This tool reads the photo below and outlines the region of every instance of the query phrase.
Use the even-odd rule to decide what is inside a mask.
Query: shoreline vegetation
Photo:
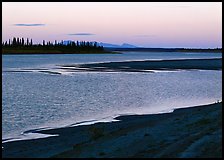
[[[13,39],[2,43],[2,54],[89,54],[93,54],[97,53],[101,54],[110,53],[116,53],[118,52],[106,51],[103,46],[99,46],[97,42],[79,41],[73,42],[75,41],[69,41],[65,43],[63,40],[59,42],[55,40],[54,43],[53,43],[49,41],[47,43],[44,39],[42,44],[33,44],[33,43],[32,39],[27,38],[26,40],[23,38],[16,38],[14,37]]]
[[[59,136],[44,138],[28,140],[15,141],[3,143],[2,156],[4,158],[9,158],[14,157],[19,158],[35,158],[39,157],[64,158],[98,158],[109,157],[120,158],[124,157],[129,158],[198,158],[222,158],[222,102],[217,102],[212,104],[176,109],[171,113],[144,115],[130,115],[120,116],[116,118],[117,122],[101,122],[90,125],[52,129],[33,132],[35,133],[50,134],[59,134]]]
[[[44,39],[42,43],[43,44],[33,44],[33,43],[32,39],[17,38],[13,38],[8,40],[9,41],[2,42],[2,54],[6,55],[17,54],[121,54],[123,50],[124,51],[129,51],[150,52],[199,52],[218,53],[222,53],[222,48],[207,49],[203,49],[199,48],[198,49],[192,48],[138,48],[140,47],[134,48],[111,48],[100,46],[99,43],[95,42],[77,41],[67,41],[69,42],[63,41],[63,40],[59,42],[55,39],[54,43],[49,41],[47,43]]]

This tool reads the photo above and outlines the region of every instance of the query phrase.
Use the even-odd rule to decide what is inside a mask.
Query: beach
[[[29,140],[14,141],[3,143],[2,156],[4,158],[18,157],[41,158],[47,157],[60,158],[99,158],[103,157],[120,158],[139,158],[185,158],[222,158],[222,102],[207,105],[176,109],[170,113],[143,115],[125,115],[116,117],[116,122],[97,123],[89,125],[85,125],[72,127],[35,131],[37,133],[59,135],[51,137]]]
[[[222,58],[215,58],[211,59],[185,59],[165,60],[152,60],[132,61],[114,62],[94,63],[84,64],[64,65],[58,65],[61,66],[57,69],[62,69],[74,72],[81,71],[96,72],[152,72],[155,70],[163,70],[161,71],[168,70],[221,70],[222,68]]]

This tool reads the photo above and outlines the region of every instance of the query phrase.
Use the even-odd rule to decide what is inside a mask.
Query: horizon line
[[[166,49],[222,49],[222,47],[205,47],[207,48],[201,47],[202,48],[198,47],[140,47],[133,45],[136,47],[132,48],[134,47],[128,47],[131,48],[135,49],[138,48],[152,48],[156,49],[154,48],[163,49],[161,48]],[[38,45],[43,43],[43,41],[48,42],[53,42],[58,41],[56,42],[67,41],[71,41],[75,42],[76,41],[82,42],[83,40],[56,40],[50,41],[50,40],[48,41],[43,39],[42,42],[37,43],[33,43],[33,45]],[[5,41],[2,41],[2,44],[9,41],[9,40],[12,41],[13,39],[14,38],[21,38],[21,39],[24,37],[13,37],[13,38],[11,38]],[[127,47],[103,47],[106,48],[129,48]],[[92,42],[103,43],[107,43],[105,42],[90,41],[83,41],[85,42]],[[24,38],[24,40],[26,39],[33,40],[33,38]],[[113,43],[109,43],[107,44],[111,44]],[[125,43],[128,44],[130,43]],[[129,44],[132,45],[134,44]]]

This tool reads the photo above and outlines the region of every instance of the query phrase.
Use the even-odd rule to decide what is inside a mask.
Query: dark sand
[[[197,157],[218,158],[222,158],[222,102],[209,105],[199,106],[181,109],[176,109],[173,113],[169,113],[152,115],[136,115],[122,116],[115,118],[121,121],[116,122],[102,123],[98,123],[91,125],[73,127],[47,130],[43,131],[38,131],[39,133],[58,134],[61,136],[30,140],[24,140],[4,143],[2,151],[3,157],[19,157],[23,158],[28,157],[76,157],[130,157],[143,157],[147,158],[156,157],[164,157],[168,158],[181,157]]]
[[[186,70],[192,69],[203,70],[221,70],[222,68],[222,58],[214,58],[212,59],[189,59],[169,60],[157,60],[131,61],[117,62],[97,63],[86,64],[66,65],[61,65],[59,69],[63,69],[71,71],[90,71],[117,72],[121,71],[128,72],[151,72],[148,70],[181,70],[179,69]]]

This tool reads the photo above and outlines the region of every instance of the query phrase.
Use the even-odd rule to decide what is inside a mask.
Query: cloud
[[[45,26],[47,24],[14,24],[14,26]]]
[[[87,36],[94,35],[96,34],[88,33],[76,33],[72,34],[68,34],[68,35],[75,36]]]

